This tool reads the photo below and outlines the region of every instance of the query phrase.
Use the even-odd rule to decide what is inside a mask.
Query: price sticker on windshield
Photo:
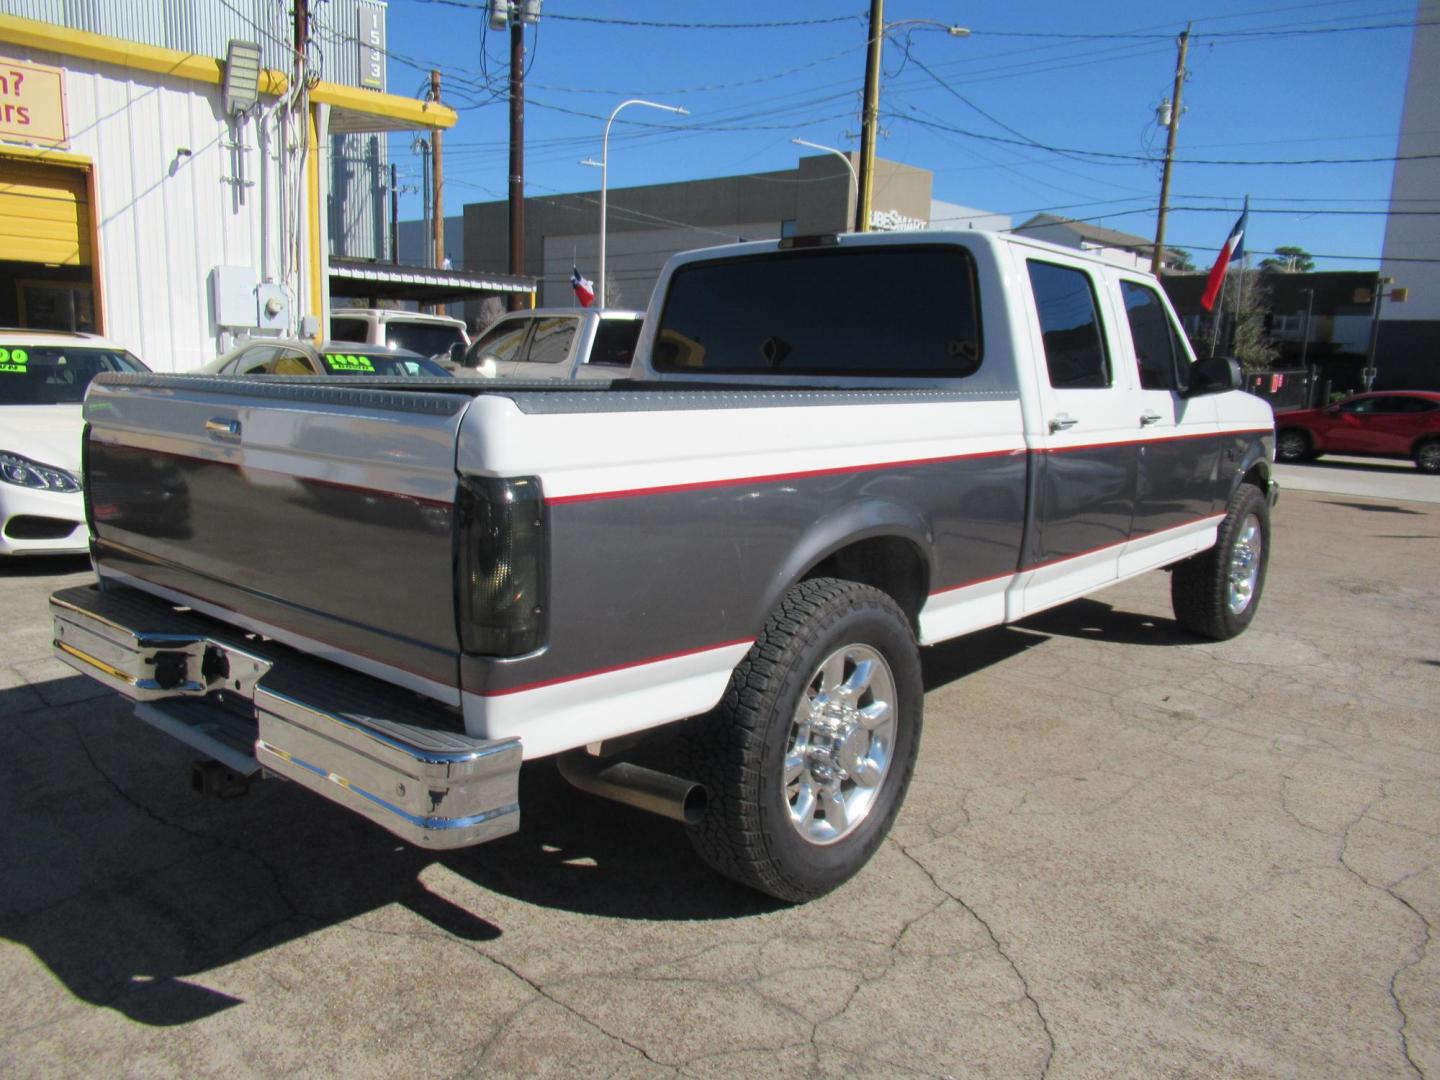
[[[325,363],[334,371],[374,373],[375,369],[371,359],[365,355],[325,353]]]
[[[27,373],[29,356],[27,350],[17,347],[9,348],[0,346],[0,373]]]

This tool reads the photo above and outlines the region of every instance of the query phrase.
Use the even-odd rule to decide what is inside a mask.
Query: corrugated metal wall
[[[264,66],[289,72],[293,23],[290,0],[3,0],[8,14],[137,42],[224,59],[230,39],[256,41],[261,47]],[[350,135],[333,138],[329,219],[332,254],[361,259],[386,259],[388,158],[385,139],[364,135]],[[383,28],[386,4],[377,0],[328,0],[312,4],[312,51],[319,64],[322,80],[361,87],[360,9],[376,11]],[[381,66],[382,91],[386,64]]]

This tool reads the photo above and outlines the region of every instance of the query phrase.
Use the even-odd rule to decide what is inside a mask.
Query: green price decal
[[[25,349],[17,347],[10,348],[0,347],[0,372],[15,373],[23,373],[27,371],[28,353]]]
[[[373,373],[375,369],[370,358],[362,355],[348,354],[332,354],[325,354],[325,361],[332,370],[339,371],[366,372]]]

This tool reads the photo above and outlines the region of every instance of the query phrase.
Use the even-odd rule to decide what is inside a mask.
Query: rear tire
[[[922,723],[923,689],[917,643],[908,620],[889,596],[869,586],[830,577],[806,581],[789,590],[734,675],[719,707],[693,722],[690,775],[707,784],[707,816],[689,831],[694,848],[709,865],[730,878],[785,901],[802,902],[830,892],[862,868],[882,842],[898,812],[913,771]]]
[[[1414,454],[1414,460],[1418,469],[1423,472],[1433,474],[1440,473],[1440,440],[1432,440],[1416,447]]]
[[[1254,618],[1263,591],[1270,548],[1269,506],[1264,494],[1253,484],[1241,483],[1233,494],[1213,547],[1176,565],[1171,578],[1172,609],[1178,622],[1193,634],[1214,640],[1228,640],[1243,632]]]
[[[1278,461],[1293,463],[1310,460],[1316,456],[1311,437],[1303,430],[1296,428],[1281,430],[1276,437],[1276,457]]]

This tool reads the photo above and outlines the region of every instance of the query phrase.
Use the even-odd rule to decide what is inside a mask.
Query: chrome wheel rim
[[[783,777],[791,825],[804,840],[817,845],[833,844],[853,832],[873,810],[893,758],[897,717],[895,681],[886,659],[876,650],[864,644],[849,644],[831,653],[815,670],[793,714],[783,762]]]
[[[1421,447],[1416,456],[1417,464],[1422,470],[1435,472],[1440,470],[1440,443],[1432,443]]]
[[[1253,600],[1260,571],[1263,542],[1261,526],[1258,516],[1251,514],[1245,518],[1230,553],[1227,589],[1227,605],[1230,612],[1237,615],[1245,611]]]
[[[1282,460],[1298,460],[1305,455],[1308,444],[1304,436],[1293,432],[1280,435],[1278,446],[1279,455]]]

